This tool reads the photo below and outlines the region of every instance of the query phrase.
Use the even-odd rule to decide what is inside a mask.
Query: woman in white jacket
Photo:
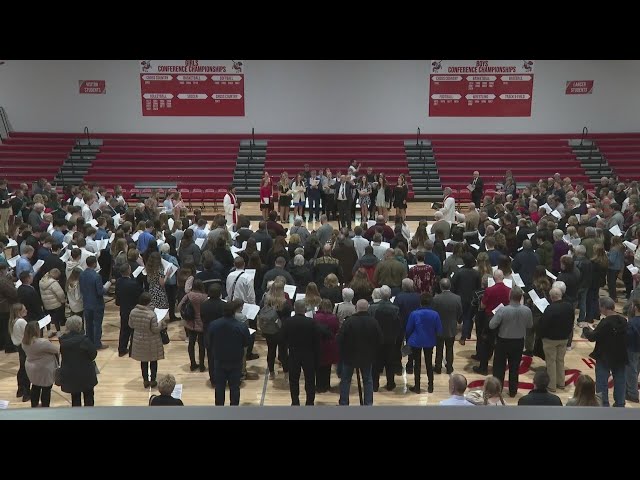
[[[83,318],[83,299],[79,284],[79,277],[83,270],[79,267],[75,267],[71,272],[66,282],[68,303],[72,314]]]
[[[43,306],[46,311],[51,317],[52,322],[55,326],[58,333],[61,326],[65,325],[65,294],[58,280],[61,274],[57,268],[54,268],[43,276],[39,283],[39,288]],[[52,333],[49,337],[57,335]]]

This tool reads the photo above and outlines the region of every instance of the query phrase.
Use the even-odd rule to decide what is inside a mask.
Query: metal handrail
[[[251,145],[255,145],[255,130],[252,126],[252,136]]]
[[[0,131],[0,139],[4,139],[8,138],[10,131],[10,127],[8,122],[8,118],[6,114],[6,112],[3,107],[0,107],[0,118],[2,121],[2,125],[3,129],[1,130]],[[4,134],[3,136],[3,132],[4,130]]]
[[[581,140],[580,142],[580,146],[584,145],[583,144],[584,138],[585,140],[586,135],[588,135],[588,129],[585,125],[585,127],[583,127]]]
[[[91,142],[89,130],[87,126],[85,126],[84,129],[84,133],[85,133],[87,138],[88,146],[91,146]]]
[[[421,131],[419,126],[417,129],[417,134],[416,145],[419,145],[419,139]]]

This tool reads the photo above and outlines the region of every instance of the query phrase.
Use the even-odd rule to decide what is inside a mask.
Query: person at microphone
[[[478,171],[473,171],[473,179],[467,188],[468,188],[471,193],[471,197],[474,204],[475,204],[476,208],[480,208],[483,195],[483,188],[484,186],[483,181],[480,177]]]

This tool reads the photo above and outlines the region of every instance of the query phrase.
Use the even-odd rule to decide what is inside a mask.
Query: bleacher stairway
[[[87,173],[100,150],[100,146],[102,146],[102,140],[98,139],[91,139],[90,144],[87,139],[76,140],[76,144],[65,160],[54,180],[57,185],[65,185],[67,184],[76,185],[80,184]]]
[[[443,193],[435,159],[433,149],[429,140],[421,140],[419,144],[412,140],[406,140],[404,143],[405,152],[414,194],[414,199],[433,202],[441,201],[443,197]]]
[[[590,180],[591,184],[599,184],[602,176],[608,177],[612,175],[612,170],[610,166],[594,140],[576,140],[569,140],[569,144]]]
[[[241,140],[237,157],[233,180],[233,184],[235,185],[238,198],[242,200],[256,200],[259,196],[260,181],[263,175],[267,149],[267,140],[257,140],[253,142],[250,140]]]

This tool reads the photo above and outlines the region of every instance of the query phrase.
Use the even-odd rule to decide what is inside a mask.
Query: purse
[[[57,387],[62,385],[62,377],[60,364],[58,358],[57,354],[56,357],[56,366],[54,374],[54,383]]]
[[[166,345],[170,343],[170,339],[168,334],[167,329],[164,329],[160,331],[160,335],[163,345]]]

